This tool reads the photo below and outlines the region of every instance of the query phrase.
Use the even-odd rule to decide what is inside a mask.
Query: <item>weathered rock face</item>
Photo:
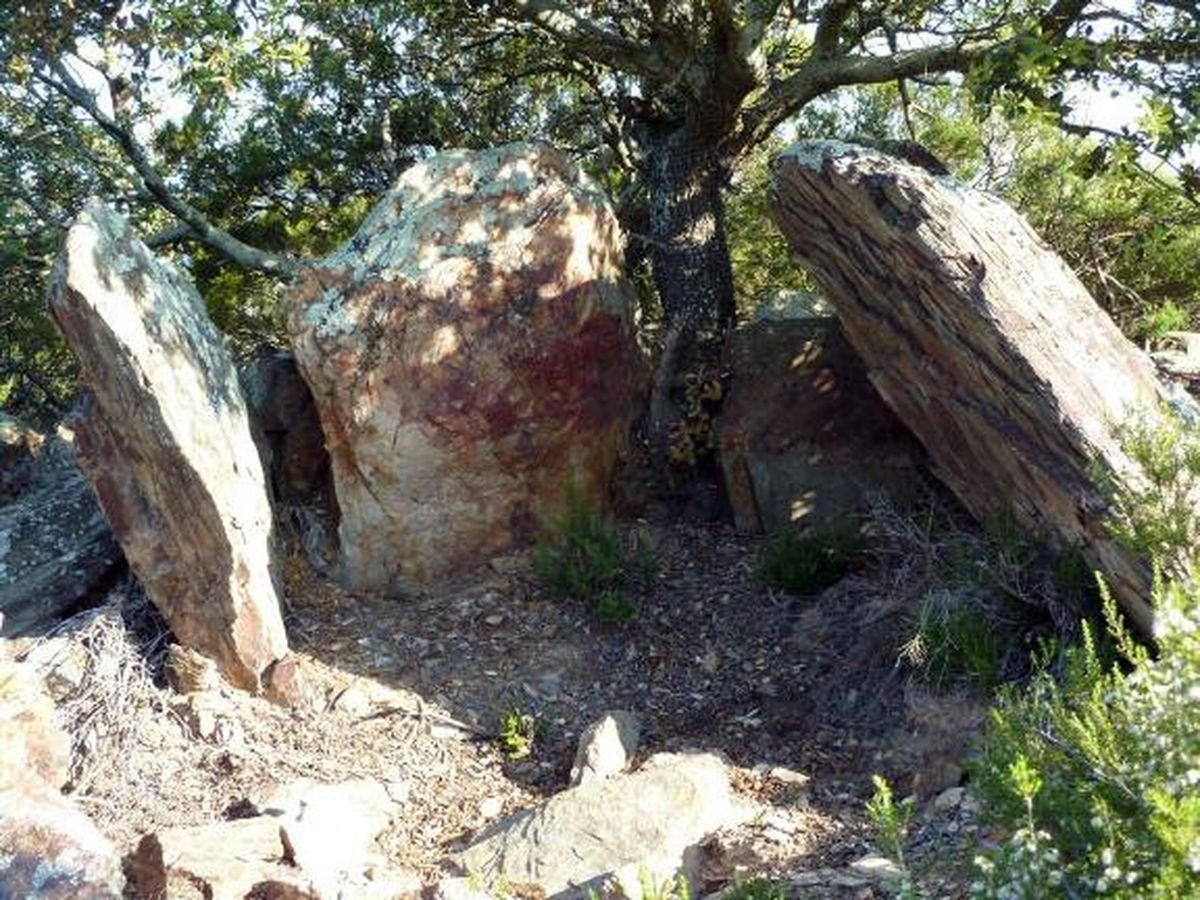
[[[271,510],[232,362],[196,291],[178,270],[158,260],[134,237],[125,220],[99,203],[91,203],[72,226],[52,281],[49,307],[76,356],[94,397],[77,430],[78,453],[129,562],[180,641],[217,661],[227,679],[242,688],[257,689],[262,670],[287,652],[270,553]]]
[[[11,636],[41,631],[55,624],[64,614],[97,595],[113,583],[124,569],[124,558],[108,523],[104,520],[91,487],[76,464],[71,443],[58,436],[43,437],[32,432],[10,419],[0,419],[0,524],[0,614],[4,615],[0,635]]]
[[[529,536],[539,520],[561,506],[570,480],[585,494],[600,497],[636,406],[643,368],[629,328],[630,292],[621,274],[622,241],[613,211],[559,151],[541,145],[510,145],[486,151],[443,153],[409,170],[370,215],[352,241],[320,264],[296,291],[289,321],[298,363],[315,396],[331,457],[341,517],[339,532],[346,580],[356,588],[387,590],[471,568]]]
[[[826,523],[859,511],[871,492],[884,491],[896,496],[914,492],[919,484],[920,448],[871,385],[865,365],[848,343],[837,320],[824,318],[763,319],[734,333],[731,338],[732,386],[716,423],[723,476],[737,527],[747,532],[772,531],[793,524],[804,526]]]
[[[0,786],[0,898],[52,898],[64,900],[115,900],[122,896],[122,879],[117,851],[87,817],[65,797],[41,782],[34,780],[15,787]]]
[[[252,429],[275,501],[285,503],[324,503],[333,498],[330,465],[318,414],[310,390],[300,374],[293,355],[288,351],[264,349],[239,371],[239,380],[246,402]]]
[[[336,900],[341,897],[380,900],[408,894],[397,888],[397,872],[391,872],[373,850],[374,840],[388,825],[395,808],[381,785],[364,780],[325,785],[302,780],[278,789],[261,807],[264,815],[191,827],[168,829],[144,836],[129,861],[130,894],[146,900],[244,900]]]
[[[67,779],[70,760],[70,739],[55,722],[55,708],[32,664],[0,659],[0,898],[73,898],[97,900],[120,897],[121,878],[117,852],[85,815],[57,790]]]
[[[1162,394],[1149,359],[1124,338],[1069,269],[1040,240],[1024,220],[1005,203],[873,152],[834,142],[804,142],[775,160],[770,198],[771,214],[837,311],[880,394],[925,447],[937,474],[975,515],[983,517],[1010,508],[1027,528],[1064,545],[1078,545],[1093,565],[1105,572],[1124,607],[1141,628],[1150,627],[1150,574],[1144,564],[1110,538],[1105,524],[1106,506],[1095,479],[1096,467],[1120,478],[1138,476],[1119,445],[1114,425],[1154,407]]]
[[[456,862],[485,883],[534,884],[551,897],[585,896],[612,878],[619,882],[628,897],[641,896],[639,877],[644,870],[657,886],[689,867],[689,853],[714,832],[741,824],[747,813],[735,803],[724,766],[714,755],[658,755],[636,773],[595,780],[563,792],[532,809],[523,810],[497,823],[478,841],[456,857]]]

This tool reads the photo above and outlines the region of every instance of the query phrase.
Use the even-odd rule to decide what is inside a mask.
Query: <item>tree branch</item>
[[[214,226],[202,212],[174,194],[169,188],[130,129],[100,109],[93,94],[77,81],[59,58],[47,63],[56,78],[36,70],[35,77],[86,113],[121,149],[148,191],[161,206],[186,224],[199,240],[238,264],[276,276],[290,276],[301,267],[301,262],[293,257],[264,251],[246,244],[227,232]]]
[[[862,0],[831,0],[822,9],[814,39],[812,55],[814,59],[828,59],[837,55],[842,27],[851,14],[860,4]]]
[[[673,75],[666,63],[654,48],[623,37],[594,24],[568,6],[555,0],[509,0],[508,5],[517,17],[545,32],[571,51],[594,61],[618,70],[655,79],[669,78]]]
[[[813,56],[792,75],[769,86],[764,96],[746,110],[742,127],[736,141],[738,147],[750,146],[763,140],[783,121],[813,99],[839,87],[861,84],[881,83],[935,73],[962,70],[998,45],[998,40],[949,44],[900,52],[886,56],[844,55],[830,59]]]

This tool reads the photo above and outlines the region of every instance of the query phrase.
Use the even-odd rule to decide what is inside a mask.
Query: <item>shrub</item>
[[[799,595],[813,594],[835,583],[843,577],[863,549],[863,537],[857,525],[849,521],[840,521],[829,525],[814,527],[803,531],[793,527],[779,530],[770,536],[753,562],[754,577],[763,584]]]
[[[1117,483],[1110,478],[1102,479],[1114,511],[1111,528],[1117,538],[1128,547],[1175,575],[1182,574],[1190,563],[1200,536],[1200,510],[1194,500],[1200,487],[1200,431],[1186,425],[1166,409],[1157,414],[1138,415],[1117,430],[1123,448],[1145,476],[1132,483]]]
[[[1126,452],[1144,469],[1145,480],[1132,486],[1111,485],[1116,534],[1155,563],[1155,653],[1137,643],[1125,627],[1113,599],[1101,582],[1105,620],[1116,662],[1086,622],[1079,645],[1040,653],[1038,672],[1026,687],[1004,691],[991,714],[984,747],[973,775],[991,817],[1014,831],[1004,846],[977,859],[976,897],[1032,897],[1106,894],[1118,897],[1200,897],[1200,586],[1193,578],[1198,517],[1187,500],[1200,472],[1200,444],[1195,434],[1176,421],[1157,428],[1143,418],[1124,430]]]
[[[994,818],[1018,827],[1007,847],[982,862],[981,896],[1004,896],[1003,888],[1019,881],[1018,868],[1030,866],[1034,853],[1048,869],[1047,879],[1061,871],[1065,891],[1135,897],[1200,896],[1200,589],[1160,581],[1155,596],[1158,656],[1154,659],[1126,633],[1111,597],[1105,600],[1110,632],[1129,669],[1104,665],[1100,648],[1087,626],[1081,644],[1045,657],[1040,672],[1025,689],[1006,693],[993,711],[976,779]],[[1015,896],[1045,896],[1027,892]]]
[[[875,833],[876,841],[882,854],[894,863],[899,871],[893,887],[897,895],[903,898],[917,898],[920,893],[905,862],[904,847],[916,810],[915,802],[912,797],[896,803],[891,786],[886,779],[876,774],[873,778],[875,793],[867,805],[867,812]]]
[[[721,894],[721,900],[789,900],[790,894],[786,883],[760,877],[756,877],[738,883],[725,889]]]
[[[566,511],[535,544],[533,555],[533,570],[552,593],[563,598],[576,598],[591,606],[602,621],[616,622],[630,619],[636,610],[635,597],[647,587],[655,566],[653,555],[645,545],[628,547],[616,525],[598,513],[573,489],[568,492]]]
[[[955,681],[964,680],[984,690],[993,690],[1001,682],[1004,659],[1010,648],[1011,636],[1001,629],[991,609],[967,595],[942,590],[930,592],[922,601],[917,614],[908,627],[908,636],[901,649],[901,658],[917,668],[928,682],[940,689],[949,688]]]

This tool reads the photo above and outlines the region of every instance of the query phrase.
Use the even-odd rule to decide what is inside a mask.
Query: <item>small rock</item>
[[[27,779],[25,783],[9,791],[0,786],[0,865],[0,898],[60,898],[64,900],[114,900],[121,896],[120,862],[115,849],[85,814],[54,788],[35,779]]]
[[[941,813],[958,807],[962,803],[965,793],[965,789],[961,787],[950,787],[938,794],[934,801],[934,808]]]
[[[251,896],[265,900],[319,900],[319,895],[308,885],[303,873],[285,863],[285,850],[278,819],[260,816],[185,828],[170,829],[144,836],[128,861],[127,873],[133,897],[146,900],[204,897],[214,900],[233,900]]]
[[[891,860],[877,854],[869,854],[850,864],[849,871],[855,875],[877,881],[885,881],[900,877],[902,873],[899,867]]]
[[[289,655],[272,663],[263,673],[263,688],[266,699],[275,704],[293,709],[313,709],[317,704],[316,692],[300,660],[294,653]]]
[[[172,688],[181,694],[205,691],[213,691],[219,689],[222,681],[215,662],[193,649],[174,643],[168,648],[164,666],[167,679]]]
[[[490,820],[500,815],[503,810],[503,799],[494,795],[486,798],[481,802],[479,810],[481,817],[485,820]]]
[[[637,772],[595,780],[560,793],[535,807],[512,814],[490,826],[476,843],[455,857],[456,864],[483,879],[483,883],[534,883],[549,896],[570,890],[584,896],[590,887],[598,889],[608,878],[631,876],[634,891],[642,869],[659,885],[699,861],[696,850],[712,833],[744,823],[750,815],[735,801],[724,762],[710,754],[658,754]]]
[[[580,738],[577,751],[570,775],[570,783],[572,787],[595,780],[600,780],[623,771],[627,768],[636,752],[640,736],[640,719],[635,713],[618,710],[606,713],[601,719],[586,728]]]
[[[289,855],[325,896],[336,896],[340,885],[361,884],[369,867],[370,849],[376,837],[388,827],[395,812],[395,806],[385,786],[373,780],[362,779],[323,785],[304,778],[276,790],[264,801],[255,804],[264,814],[278,820]]]
[[[772,779],[778,782],[799,787],[807,787],[811,780],[809,776],[797,771],[781,766],[774,766],[769,769],[768,776]]]

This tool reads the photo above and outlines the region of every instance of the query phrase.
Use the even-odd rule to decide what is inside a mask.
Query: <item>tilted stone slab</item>
[[[130,564],[181,643],[215,660],[232,684],[256,691],[262,671],[288,652],[270,550],[271,510],[232,360],[195,289],[181,271],[153,256],[119,215],[97,202],[89,203],[71,227],[53,275],[49,306],[79,363],[83,377],[95,396],[76,427],[78,454]]]
[[[1120,446],[1116,425],[1154,410],[1164,394],[1149,359],[1126,339],[1061,259],[1048,249],[1023,218],[1002,201],[875,152],[830,140],[793,145],[774,162],[769,212],[835,308],[880,394],[926,448],[937,474],[973,514],[982,518],[1010,509],[1024,526],[1063,546],[1077,546],[1108,579],[1125,610],[1142,629],[1151,628],[1149,567],[1109,536],[1106,503],[1095,476],[1099,470],[1125,479],[1139,476]]]
[[[341,519],[339,533],[345,579],[354,588],[397,592],[468,570],[530,538],[542,523],[563,507],[570,482],[580,494],[600,503],[644,384],[644,370],[631,328],[631,290],[623,275],[623,242],[613,209],[563,153],[544,145],[515,144],[478,152],[456,151],[440,154],[408,170],[375,208],[350,242],[309,270],[293,294],[289,325],[298,365],[313,391],[329,450]]]

